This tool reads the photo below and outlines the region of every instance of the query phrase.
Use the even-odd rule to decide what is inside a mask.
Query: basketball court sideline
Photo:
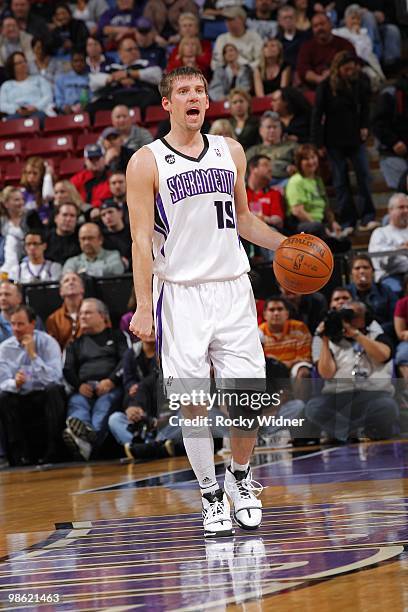
[[[2,529],[0,576],[0,609],[79,610],[271,610],[384,610],[403,611],[408,609],[408,586],[406,581],[408,532],[407,441],[372,443],[322,449],[258,449],[253,460],[254,478],[263,481],[264,520],[259,530],[247,533],[236,526],[235,538],[204,541],[200,516],[200,502],[192,473],[185,457],[145,464],[104,463],[40,469],[5,470],[0,473],[3,494],[1,503]],[[220,479],[224,468],[223,458],[216,457]]]

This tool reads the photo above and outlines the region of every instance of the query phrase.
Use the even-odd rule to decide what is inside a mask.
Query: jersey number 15
[[[235,228],[235,222],[232,201],[215,201],[214,205],[216,209],[218,229],[230,228]]]

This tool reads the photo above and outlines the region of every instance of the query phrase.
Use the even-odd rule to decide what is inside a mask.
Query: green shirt
[[[98,277],[120,275],[124,273],[124,266],[119,251],[115,250],[106,250],[102,248],[95,259],[88,259],[84,253],[67,259],[63,267],[63,275],[67,272],[75,272],[78,274],[85,273],[91,276]]]
[[[314,221],[322,222],[327,204],[325,187],[320,177],[314,179],[304,177],[299,173],[295,173],[289,180],[286,187],[285,194],[288,205],[291,213],[296,205],[303,204],[305,211],[310,214]]]

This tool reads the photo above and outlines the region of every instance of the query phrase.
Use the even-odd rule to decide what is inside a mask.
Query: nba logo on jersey
[[[220,157],[221,157],[221,153],[219,149],[217,148],[214,149],[214,150],[217,156]]]
[[[173,154],[169,154],[165,156],[165,161],[170,164],[174,164],[175,162],[175,156]]]

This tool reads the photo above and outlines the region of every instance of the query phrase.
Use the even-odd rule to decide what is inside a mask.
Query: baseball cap
[[[239,17],[245,20],[247,18],[247,14],[245,10],[242,7],[238,6],[232,6],[234,7],[229,7],[223,10],[222,15],[227,19],[233,19],[237,17]]]
[[[112,199],[106,199],[105,201],[104,199],[100,207],[100,211],[105,210],[110,208],[114,208],[118,210],[120,210],[120,206]]]
[[[89,144],[85,146],[84,151],[84,157],[88,159],[92,159],[96,158],[103,157],[103,151],[101,147],[97,144]]]
[[[118,137],[120,134],[118,130],[116,128],[112,127],[107,127],[102,131],[101,136],[102,139],[107,139],[111,137]]]
[[[147,32],[152,30],[153,29],[153,25],[151,21],[147,18],[143,17],[140,17],[136,22],[136,29],[141,32]]]

